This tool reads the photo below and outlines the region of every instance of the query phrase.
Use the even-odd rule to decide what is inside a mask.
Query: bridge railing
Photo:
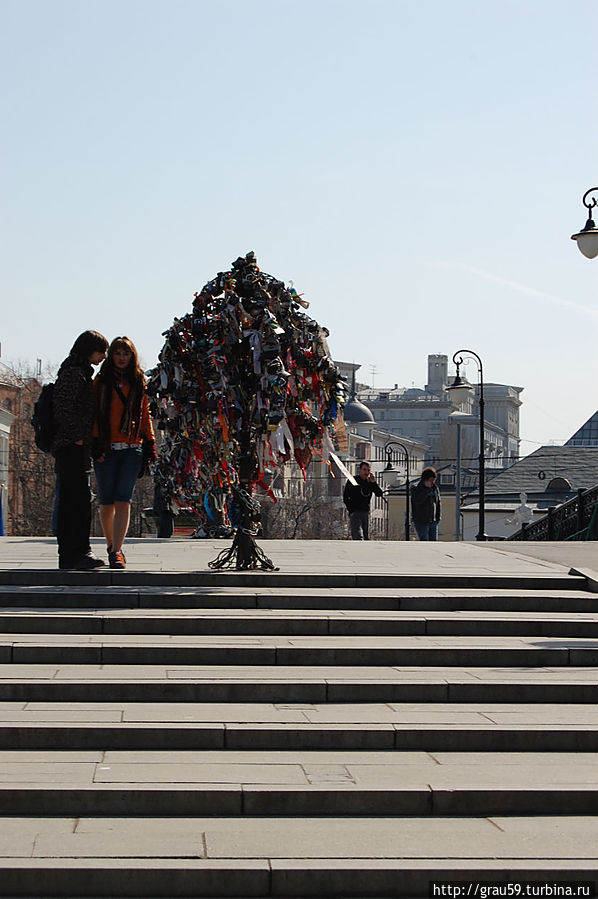
[[[598,539],[598,485],[586,490],[579,489],[576,496],[559,506],[548,508],[546,515],[530,524],[523,525],[521,529],[506,539],[508,540],[531,541],[557,541],[574,540],[581,541]]]

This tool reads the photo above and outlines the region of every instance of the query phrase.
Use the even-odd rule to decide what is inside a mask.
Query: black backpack
[[[35,442],[38,448],[45,452],[50,452],[52,443],[56,429],[54,418],[53,405],[54,383],[49,383],[43,387],[34,407],[33,415],[31,421],[34,431],[34,436]]]

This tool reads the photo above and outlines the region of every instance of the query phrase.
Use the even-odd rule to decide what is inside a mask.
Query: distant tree
[[[287,492],[279,497],[276,504],[266,497],[261,498],[263,534],[266,539],[344,539],[348,533],[346,514],[340,497],[330,496],[326,491],[327,481],[308,476],[304,482],[301,476],[289,478],[286,483]]]
[[[27,360],[18,360],[2,368],[5,374],[0,385],[0,403],[10,410],[15,417],[11,427],[9,451],[7,533],[16,536],[44,536],[52,534],[52,516],[55,488],[54,460],[52,456],[39,450],[35,444],[33,431],[30,421],[35,403],[41,390],[42,382],[54,379],[56,368],[47,365],[43,372]]]
[[[48,364],[40,371],[38,366],[27,360],[18,359],[2,367],[3,376],[0,380],[0,405],[9,410],[15,417],[12,423],[9,447],[8,508],[4,510],[7,533],[14,536],[48,536],[52,534],[52,521],[55,493],[55,469],[53,456],[40,450],[35,444],[33,429],[30,422],[34,406],[43,384],[55,380],[58,366]],[[141,516],[142,509],[153,506],[153,483],[151,477],[145,477],[138,481],[132,503],[130,536],[140,536],[144,527]],[[93,503],[92,533],[96,536],[103,536],[96,503]],[[92,496],[96,496],[95,479],[92,473]]]

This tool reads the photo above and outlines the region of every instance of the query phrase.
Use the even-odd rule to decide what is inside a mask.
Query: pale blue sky
[[[522,452],[531,452],[538,443],[566,439],[598,408],[596,365],[598,326],[598,261],[585,260],[569,237],[586,221],[580,196],[598,181],[595,49],[598,21],[595,0],[489,0],[417,3],[392,0],[267,0],[211,2],[184,0],[0,0],[2,267],[1,359],[62,360],[76,334],[88,327],[133,337],[148,368],[153,364],[171,319],[190,310],[192,294],[239,255],[254,249],[262,269],[293,283],[312,302],[310,313],[329,328],[334,357],[362,363],[365,377],[376,366],[375,386],[426,382],[426,355],[471,347],[484,358],[486,379],[523,385]]]

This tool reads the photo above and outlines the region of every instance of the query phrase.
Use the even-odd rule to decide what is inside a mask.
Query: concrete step
[[[527,815],[540,814],[549,807],[554,815],[585,815],[594,813],[598,802],[598,754],[592,752],[584,757],[555,753],[488,753],[484,758],[475,753],[375,752],[162,752],[49,752],[0,753],[0,816],[162,816],[166,806],[171,817],[206,816],[449,816]]]
[[[281,543],[272,547],[286,563],[286,572],[212,573],[204,569],[217,550],[194,541],[167,545],[142,541],[131,546],[131,559],[156,570],[82,574],[25,570],[22,545],[6,541],[0,577],[0,896],[335,896],[428,896],[432,879],[512,882],[592,880],[598,867],[598,596],[586,576],[566,575],[567,567],[482,546],[372,546]],[[28,558],[47,551],[55,561],[55,543],[36,541]],[[184,572],[172,570],[180,549]]]
[[[591,668],[566,667],[554,668],[503,668],[419,667],[281,666],[214,666],[204,665],[168,667],[155,665],[133,666],[87,665],[0,665],[0,701],[43,702],[171,702],[254,702],[281,703],[432,702],[459,703],[485,702],[502,703],[598,703],[598,671]]]
[[[517,706],[489,704],[466,705],[428,704],[350,704],[311,706],[258,704],[177,704],[45,703],[5,703],[0,707],[0,749],[7,750],[109,750],[292,750],[420,750],[425,751],[594,752],[598,751],[598,714],[592,707],[568,705]]]
[[[250,614],[244,609],[199,610],[189,609],[116,612],[55,610],[42,610],[0,611],[0,632],[7,634],[137,634],[161,636],[240,635],[268,636],[277,635],[308,636],[438,636],[550,636],[598,639],[598,613],[564,613],[518,612],[424,611],[416,614],[410,611],[390,611],[320,610],[254,611]]]
[[[170,897],[261,896],[400,897],[414,899],[430,896],[430,882],[490,882],[519,885],[538,881],[550,884],[581,883],[594,885],[598,860],[596,819],[588,817],[477,817],[460,817],[458,829],[453,818],[410,817],[406,818],[302,818],[291,819],[169,818],[143,819],[127,817],[0,819],[0,895],[59,897]]]
[[[3,568],[0,572],[0,585],[28,587],[34,586],[87,587],[125,586],[200,587],[242,587],[256,590],[285,588],[358,588],[364,590],[380,588],[441,588],[539,590],[586,590],[587,577],[577,574],[565,574],[557,570],[495,574],[490,571],[482,572],[476,570],[455,572],[448,569],[433,573],[419,573],[416,569],[410,573],[318,573],[304,572],[298,573],[249,571],[245,572],[230,571],[218,573],[209,570],[183,571],[113,570],[106,568],[83,572],[41,569]]]
[[[273,665],[428,666],[539,667],[594,666],[598,664],[598,640],[574,638],[540,637],[503,637],[415,636],[411,637],[273,636],[166,636],[146,635],[0,634],[0,663],[30,664],[185,665]]]
[[[446,789],[377,787],[329,786],[283,786],[170,784],[153,786],[148,784],[130,786],[96,785],[87,787],[40,784],[19,787],[0,785],[0,815],[70,816],[95,815],[161,816],[166,806],[170,816],[298,816],[400,816],[527,815],[544,814],[548,808],[555,815],[593,815],[598,807],[598,785],[582,787],[528,786],[510,787],[507,782],[504,789],[481,786],[477,788],[450,787]]]
[[[558,613],[584,612],[598,613],[598,594],[584,591],[582,582],[576,586],[563,589],[505,589],[496,584],[485,588],[454,588],[447,584],[433,588],[380,588],[372,589],[331,587],[324,589],[310,589],[304,586],[267,589],[220,587],[188,587],[123,585],[93,587],[61,586],[0,586],[0,607],[16,611],[39,608],[68,610],[87,609],[174,609],[252,609],[265,610],[274,609],[302,611],[313,610],[362,610],[368,612],[376,610],[399,610],[416,612],[453,610]]]

